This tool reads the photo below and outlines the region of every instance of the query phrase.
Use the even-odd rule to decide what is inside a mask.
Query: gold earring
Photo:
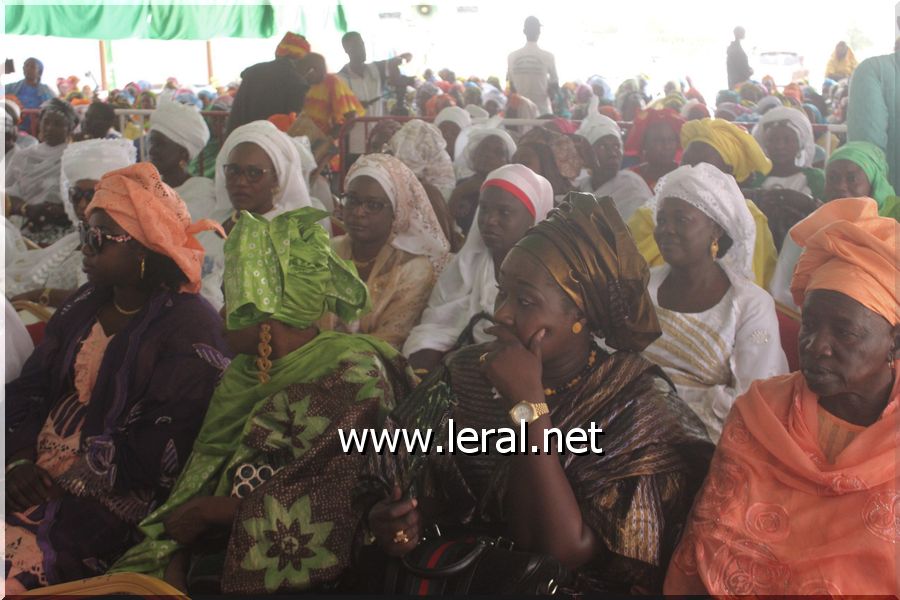
[[[711,245],[710,250],[712,258],[715,259],[717,258],[719,250],[719,246],[718,239],[714,239]]]
[[[257,375],[260,383],[263,384],[270,382],[269,370],[271,369],[272,363],[269,357],[272,351],[270,344],[271,338],[271,326],[267,323],[260,324],[258,351],[259,355],[256,361],[256,365],[259,370]]]
[[[140,279],[142,280],[144,279],[145,271],[145,257],[141,257],[140,270]]]
[[[573,334],[580,334],[583,329],[583,325],[579,322],[581,321],[577,321],[572,325],[571,329]]]

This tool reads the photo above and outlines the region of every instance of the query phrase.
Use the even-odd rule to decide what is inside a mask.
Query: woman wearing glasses
[[[234,210],[222,224],[226,233],[231,232],[242,209],[270,220],[281,213],[304,207],[325,208],[316,200],[311,198],[303,174],[298,140],[289,136],[267,121],[255,121],[235,129],[226,140],[217,158],[215,182],[217,206],[230,205]],[[210,232],[197,237],[206,250],[203,268],[202,294],[217,310],[223,306],[222,280],[225,266],[224,241]]]
[[[7,256],[6,283],[6,294],[12,301],[27,300],[58,309],[70,294],[87,281],[81,269],[81,243],[78,231],[73,231],[46,248],[21,252],[16,258]],[[122,139],[97,139],[69,144],[62,155],[60,185],[66,214],[72,223],[81,225],[86,222],[84,213],[94,194],[94,187],[105,173],[134,164],[136,150],[130,141]]]
[[[450,247],[425,191],[413,172],[395,157],[381,153],[362,156],[349,171],[346,182],[346,192],[342,199],[344,227],[348,234],[334,239],[331,244],[341,258],[353,261],[360,277],[367,285],[371,296],[372,310],[358,321],[345,323],[331,314],[322,323],[323,328],[355,333],[369,334],[386,341],[398,349],[402,347],[410,331],[418,322],[438,275],[450,259]]]
[[[145,162],[104,175],[86,212],[88,226],[82,230],[83,269],[90,281],[67,301],[49,322],[45,338],[25,364],[21,376],[6,386],[6,588],[10,593],[100,574],[138,538],[137,524],[166,498],[189,454],[224,362],[221,318],[198,295],[203,251],[193,233],[218,226],[209,221],[192,224],[186,206],[151,165]]]

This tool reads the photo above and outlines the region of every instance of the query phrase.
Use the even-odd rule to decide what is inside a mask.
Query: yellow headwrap
[[[682,147],[686,149],[691,142],[696,141],[705,142],[717,150],[726,164],[732,167],[732,173],[738,183],[742,183],[756,171],[766,176],[772,168],[772,164],[758,143],[751,134],[742,128],[728,121],[721,119],[712,119],[708,118],[686,122],[681,130],[681,139]]]

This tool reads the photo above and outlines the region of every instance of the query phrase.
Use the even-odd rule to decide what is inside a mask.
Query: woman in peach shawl
[[[897,561],[900,538],[900,494],[897,469],[900,392],[895,354],[900,341],[897,251],[900,223],[878,216],[876,202],[866,198],[847,198],[828,203],[791,229],[790,235],[805,250],[798,263],[791,288],[797,304],[803,306],[799,372],[754,383],[732,408],[707,479],[695,502],[692,515],[668,571],[664,591],[668,594],[897,594],[900,590]]]
[[[126,550],[141,539],[137,524],[166,499],[189,454],[222,369],[226,363],[222,319],[199,294],[204,250],[194,236],[199,230],[222,230],[211,220],[192,223],[186,205],[150,163],[145,162],[104,174],[85,213],[87,225],[82,234],[83,268],[89,280],[64,303],[47,325],[45,337],[25,363],[20,376],[5,387],[6,482],[5,529],[6,592],[10,594],[102,574]]]

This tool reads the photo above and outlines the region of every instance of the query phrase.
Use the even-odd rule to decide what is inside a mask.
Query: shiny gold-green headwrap
[[[641,351],[662,334],[648,290],[649,269],[611,199],[607,197],[597,199],[590,194],[570,192],[560,206],[549,213],[547,219],[534,226],[515,246],[527,252],[542,265],[587,318],[590,330],[612,347],[621,350]]]
[[[309,327],[327,312],[335,313],[344,322],[356,321],[369,307],[369,296],[366,286],[359,278],[352,264],[338,257],[331,247],[327,233],[317,222],[328,216],[325,212],[311,208],[304,208],[280,214],[271,220],[244,211],[225,243],[225,262],[224,285],[227,328],[232,330],[245,328],[270,318],[298,328]]]

